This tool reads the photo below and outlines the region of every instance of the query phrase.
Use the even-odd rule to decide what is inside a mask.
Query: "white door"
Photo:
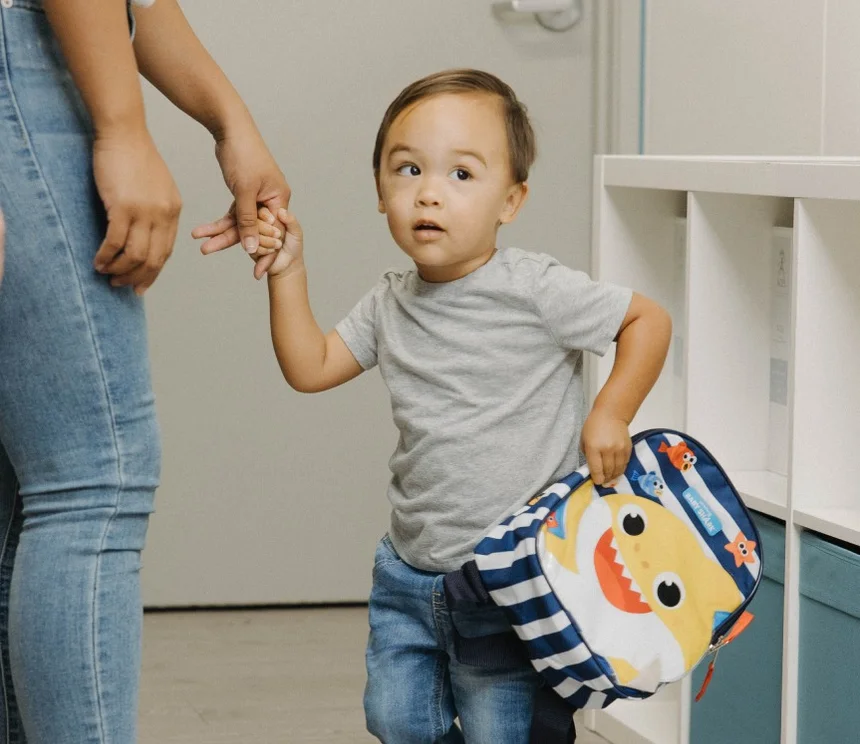
[[[153,374],[164,443],[163,478],[144,556],[144,598],[147,606],[235,605],[361,601],[368,597],[373,547],[388,525],[387,462],[397,440],[385,388],[375,370],[340,389],[312,396],[295,393],[281,379],[269,340],[265,283],[252,280],[250,261],[238,249],[204,258],[188,235],[193,225],[221,215],[229,202],[206,132],[150,90],[146,92],[149,120],[186,203],[175,254],[148,297]],[[442,68],[466,66],[489,70],[510,83],[531,112],[538,138],[539,156],[530,180],[531,198],[515,224],[500,232],[500,242],[552,254],[576,268],[588,269],[591,201],[593,4],[586,1],[581,22],[561,34],[541,28],[530,15],[499,17],[488,0],[354,0],[350,2],[231,0],[184,0],[182,5],[197,32],[244,97],[295,192],[291,205],[304,226],[311,300],[321,326],[328,329],[342,317],[388,267],[409,265],[389,236],[384,217],[378,214],[370,161],[375,134],[386,106],[407,83]]]

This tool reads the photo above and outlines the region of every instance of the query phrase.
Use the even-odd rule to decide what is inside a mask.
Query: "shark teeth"
[[[622,567],[621,575],[630,582],[630,590],[639,595],[641,602],[647,606],[648,602],[639,585],[635,582],[629,569],[623,559],[617,543],[617,539],[613,536],[610,545],[614,552],[614,562]]]

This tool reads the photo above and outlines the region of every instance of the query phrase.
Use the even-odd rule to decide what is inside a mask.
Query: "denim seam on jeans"
[[[10,101],[17,115],[18,123],[21,127],[25,137],[29,140],[29,136],[23,126],[21,112],[13,91],[9,71],[11,67],[10,60],[6,45],[5,34],[0,34],[0,52],[6,60],[3,66],[6,86],[9,93]],[[2,674],[3,703],[5,716],[5,741],[10,741],[10,726],[9,689],[7,683],[7,673],[11,678],[11,663],[7,669],[0,654],[0,670]],[[3,541],[2,552],[0,552],[0,567],[5,556],[10,536],[14,526],[14,517],[9,522]],[[0,13],[0,29],[4,24],[4,20]]]
[[[439,738],[446,734],[445,722],[444,700],[443,696],[448,670],[448,662],[440,655],[437,660],[435,674],[433,699],[436,704],[436,726],[435,737]],[[447,643],[446,621],[447,605],[443,594],[437,588],[443,578],[439,576],[434,581],[431,604],[438,645],[440,649],[446,647]]]
[[[122,487],[122,470],[119,464],[119,454],[115,429],[112,425],[114,443],[117,449],[119,486],[116,492],[112,515],[106,522],[101,538],[98,555],[96,559],[93,584],[93,618],[99,618],[98,605],[99,585],[98,578],[100,574],[101,563],[108,532],[115,519],[118,512],[118,503]],[[104,722],[103,699],[101,687],[101,675],[100,656],[98,642],[98,622],[94,620],[93,625],[92,652],[93,656],[92,660],[95,672],[94,679],[96,690],[96,705],[99,712],[97,719],[100,730],[100,736],[104,739]],[[111,415],[111,422],[115,419]]]
[[[118,512],[119,499],[124,485],[119,446],[115,426],[115,406],[111,399],[110,392],[103,365],[103,356],[84,295],[81,278],[74,261],[72,261],[81,307],[88,327],[105,393],[105,402],[108,410],[111,427],[112,440],[117,461],[117,485],[113,506],[113,513],[106,523],[101,537],[99,554],[96,560],[93,582],[93,616],[97,617],[99,583],[98,579],[102,555],[108,532]],[[70,245],[67,227],[63,221],[62,215],[55,202],[32,142],[32,136],[28,130],[10,78],[11,61],[4,42],[3,52],[6,57],[4,68],[9,99],[16,113],[17,123],[24,139],[33,165],[39,176],[45,199],[56,217],[58,228],[62,233],[66,247]],[[91,648],[96,700],[95,705],[98,712],[96,719],[101,739],[105,738],[103,702],[101,687],[101,674],[96,623],[94,623]]]
[[[3,653],[0,653],[0,684],[2,684],[3,698],[3,703],[5,714],[5,741],[11,741],[10,721],[11,721],[9,702],[9,689],[7,685],[7,674],[11,675],[11,663],[8,668]],[[0,547],[0,571],[2,571],[3,564],[6,559],[6,552],[9,547],[10,538],[15,527],[14,512],[13,517],[9,521],[6,531],[3,537],[2,547]],[[3,633],[8,633],[8,618],[1,629]],[[16,499],[20,499],[20,494],[18,494],[18,484],[15,483]],[[0,594],[3,591],[8,591],[8,586],[0,588]]]

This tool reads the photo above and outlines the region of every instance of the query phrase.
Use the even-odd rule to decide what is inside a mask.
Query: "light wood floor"
[[[365,732],[362,705],[364,678],[364,649],[367,632],[366,608],[146,613],[145,619],[144,654],[141,702],[141,744],[350,744],[370,744],[377,741]],[[580,723],[577,744],[599,744],[602,740],[589,734]]]

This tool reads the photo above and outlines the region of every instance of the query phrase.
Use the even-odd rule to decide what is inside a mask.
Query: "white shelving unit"
[[[839,445],[860,440],[860,230],[860,159],[798,158],[598,156],[595,166],[592,274],[597,278],[625,285],[660,302],[674,317],[673,343],[663,374],[630,429],[636,431],[654,426],[675,427],[700,439],[723,464],[749,507],[787,522],[781,744],[796,744],[800,533],[806,528],[860,547],[860,493],[847,487]],[[669,687],[647,702],[618,703],[586,717],[587,725],[615,744],[689,744],[690,698],[689,682]],[[594,394],[608,375],[614,359],[609,354],[593,367]]]

